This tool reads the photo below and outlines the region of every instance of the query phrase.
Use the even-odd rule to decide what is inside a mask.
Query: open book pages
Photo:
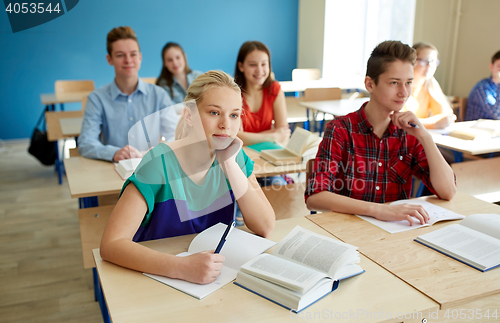
[[[422,225],[418,219],[413,218],[414,222],[411,227],[410,224],[407,220],[401,221],[383,221],[369,216],[355,215],[360,218],[375,225],[384,230],[390,233],[395,233],[407,231],[427,226],[430,226],[439,221],[454,220],[463,219],[465,216],[456,213],[441,207],[420,199],[412,199],[408,200],[399,200],[392,203],[390,205],[411,204],[423,206],[429,215],[430,219],[428,223]]]
[[[499,136],[500,134],[500,120],[479,119],[476,122],[471,128],[472,128],[485,131],[489,133],[491,137]]]
[[[214,282],[205,285],[201,285],[181,280],[169,278],[161,276],[144,273],[147,276],[188,294],[196,298],[201,299],[217,290],[235,279],[238,271],[243,264],[275,245],[275,242],[235,228],[231,232],[228,236],[220,253],[225,257],[224,265],[220,275]],[[219,242],[227,226],[221,223],[219,223],[198,234],[192,241],[189,247],[188,252],[179,254],[178,256],[188,256],[192,254],[207,250],[214,250]]]
[[[460,224],[453,224],[426,234],[416,237],[416,241],[451,257],[475,268],[479,270],[484,271],[500,266],[500,214],[475,214],[466,217]]]
[[[293,133],[288,143],[285,148],[279,149],[261,150],[261,156],[262,158],[274,164],[293,163],[301,163],[304,156],[314,156],[318,148],[320,138],[316,135],[302,128],[296,128]]]
[[[256,277],[252,275],[239,271],[237,277],[236,284],[245,289],[269,300],[294,312],[299,312],[306,308],[335,290],[338,286],[338,281],[334,281],[326,278],[321,280],[304,294]]]
[[[349,270],[343,270],[350,265],[358,263],[360,260],[358,251],[358,247],[315,233],[298,226],[296,226],[285,238],[280,241],[274,249],[272,255],[283,258],[299,264],[304,265],[329,275],[335,280],[346,278],[354,273]],[[363,270],[357,264],[355,270],[359,270],[360,274]]]
[[[317,234],[297,226],[275,247],[272,254],[263,254],[249,261],[242,266],[236,280],[236,284],[286,307],[297,311],[322,297],[334,289],[334,281],[356,275],[365,271],[356,264],[360,261],[359,254],[356,247],[328,237]]]
[[[500,120],[494,120],[480,119],[475,122],[459,123],[454,124],[447,128],[451,131],[447,132],[449,136],[466,140],[479,140],[488,139],[493,137],[500,136]]]
[[[115,163],[115,168],[118,174],[125,180],[132,175],[134,171],[142,160],[142,158],[134,158],[130,159],[121,160],[117,163]]]

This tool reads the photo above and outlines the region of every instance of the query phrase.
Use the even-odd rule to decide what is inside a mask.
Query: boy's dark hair
[[[493,65],[497,59],[498,61],[500,58],[500,51],[496,52],[492,57],[491,62]]]
[[[107,51],[109,55],[110,56],[111,56],[112,50],[112,44],[117,41],[123,39],[131,39],[137,42],[140,52],[140,47],[135,33],[131,27],[127,26],[120,26],[122,27],[117,27],[113,29],[108,33],[107,38]]]
[[[399,41],[384,41],[375,47],[371,54],[370,58],[368,59],[366,75],[373,79],[377,85],[379,76],[385,72],[387,68],[387,64],[399,60],[410,63],[415,67],[416,59],[416,53],[415,49]]]

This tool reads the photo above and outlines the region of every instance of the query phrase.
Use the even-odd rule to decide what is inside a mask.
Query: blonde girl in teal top
[[[218,222],[228,223],[233,220],[234,204],[236,200],[248,228],[260,236],[268,236],[274,227],[274,212],[259,186],[253,173],[253,163],[242,151],[242,141],[236,136],[241,124],[242,103],[240,90],[231,77],[221,71],[209,71],[195,79],[189,88],[181,118],[177,127],[175,141],[159,145],[147,153],[134,173],[125,183],[120,198],[111,215],[101,241],[101,257],[106,260],[131,269],[202,284],[213,282],[220,274],[224,257],[211,251],[202,252],[186,257],[178,257],[154,251],[135,242],[198,232]]]

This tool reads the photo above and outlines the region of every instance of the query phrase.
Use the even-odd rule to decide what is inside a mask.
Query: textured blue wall
[[[58,18],[39,26],[13,34],[6,13],[0,13],[0,139],[29,138],[43,107],[39,97],[41,93],[52,93],[57,79],[93,79],[97,88],[111,82],[114,76],[114,69],[106,63],[106,34],[116,26],[129,25],[136,31],[143,56],[143,60],[140,77],[157,77],[161,68],[161,49],[166,42],[173,41],[180,43],[186,51],[191,68],[200,70],[221,69],[233,75],[237,52],[243,42],[249,40],[261,40],[271,49],[273,70],[278,80],[291,80],[292,69],[296,67],[297,54],[298,0],[174,0],[104,0],[82,0],[70,11]],[[80,109],[79,104],[66,105],[66,109]]]

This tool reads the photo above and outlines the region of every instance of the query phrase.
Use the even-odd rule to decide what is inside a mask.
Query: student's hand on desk
[[[411,227],[414,223],[415,219],[419,221],[421,225],[428,223],[430,218],[426,210],[422,206],[413,204],[405,204],[393,205],[379,204],[379,210],[378,214],[374,217],[380,220],[387,221],[402,221],[407,220],[410,224]]]
[[[202,284],[207,284],[213,282],[221,273],[221,271],[225,257],[219,254],[215,254],[213,249],[210,251],[205,251],[188,256],[179,258],[179,277],[184,280],[195,283]]]
[[[134,147],[129,145],[127,145],[117,151],[114,156],[113,159],[114,162],[118,162],[119,160],[135,158],[140,158],[144,155],[140,152]]]
[[[275,141],[280,143],[284,145],[286,145],[291,134],[291,131],[289,127],[278,127],[280,128],[276,128],[274,132],[275,140]]]

